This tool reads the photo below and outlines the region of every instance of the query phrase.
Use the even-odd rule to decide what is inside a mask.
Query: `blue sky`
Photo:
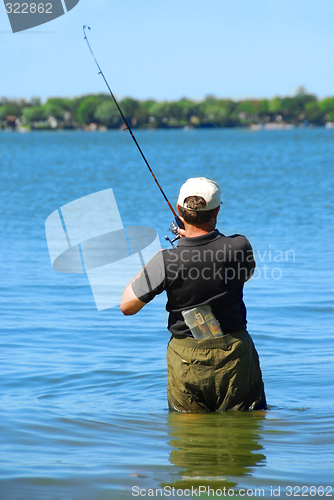
[[[176,99],[186,96],[195,99],[201,99],[207,94],[238,99],[243,98],[270,98],[276,95],[292,95],[301,83],[306,89],[322,98],[334,94],[334,0],[93,0],[80,0],[79,4],[67,14],[47,24],[24,32],[12,34],[4,5],[0,5],[0,96],[13,97],[79,96],[88,93],[107,92],[104,82],[97,72],[94,62],[83,39],[82,24],[88,24],[93,28],[89,33],[91,45],[116,97],[131,96],[135,98]]]

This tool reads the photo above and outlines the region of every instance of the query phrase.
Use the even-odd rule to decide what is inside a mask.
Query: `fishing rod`
[[[124,115],[112,91],[96,58],[93,52],[87,37],[86,33],[86,29],[91,30],[90,26],[83,25],[84,38],[87,43],[88,47],[97,66],[99,70],[99,74],[102,76],[113,100],[120,114],[123,121],[133,140],[156,183],[175,218],[175,224],[173,221],[169,229],[176,237],[171,241],[168,236],[164,236],[172,245],[174,247],[173,242],[179,239],[180,235],[177,230],[178,226],[183,229],[184,225],[176,213],[159,183],[143,152],[136,139],[129,124]]]

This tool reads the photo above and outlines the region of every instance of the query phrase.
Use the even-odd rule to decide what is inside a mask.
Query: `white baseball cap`
[[[200,177],[198,178],[191,178],[186,181],[181,187],[178,199],[178,205],[182,207],[187,209],[194,210],[193,208],[187,206],[187,203],[185,203],[185,198],[192,196],[199,196],[203,198],[206,202],[206,206],[196,209],[196,211],[206,211],[214,209],[221,205],[221,192],[219,187],[217,183],[211,180],[204,177]]]

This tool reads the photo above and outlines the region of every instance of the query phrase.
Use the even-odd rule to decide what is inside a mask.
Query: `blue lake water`
[[[207,130],[137,131],[136,136],[165,192],[175,206],[179,187],[188,177],[204,175],[215,180],[222,186],[224,202],[217,227],[225,234],[244,233],[252,243],[258,267],[255,276],[244,286],[249,329],[259,353],[270,411],[264,412],[191,415],[167,412],[165,351],[169,338],[164,296],[159,296],[134,317],[124,317],[117,307],[98,312],[86,274],[61,274],[52,269],[45,234],[45,221],[50,214],[68,202],[112,187],[124,225],[151,226],[158,231],[162,246],[172,215],[127,132],[88,133],[78,132],[0,133],[0,211],[2,228],[0,269],[1,311],[1,411],[0,500],[131,499],[159,489],[169,496],[190,492],[200,486],[215,490],[217,499],[224,488],[231,491],[263,489],[266,498],[294,496],[334,497],[334,457],[333,258],[334,129],[298,129],[285,131]]]

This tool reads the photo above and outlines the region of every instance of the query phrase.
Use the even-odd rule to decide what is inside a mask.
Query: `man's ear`
[[[220,210],[220,205],[215,209],[215,213],[214,214],[217,219],[218,214]]]

